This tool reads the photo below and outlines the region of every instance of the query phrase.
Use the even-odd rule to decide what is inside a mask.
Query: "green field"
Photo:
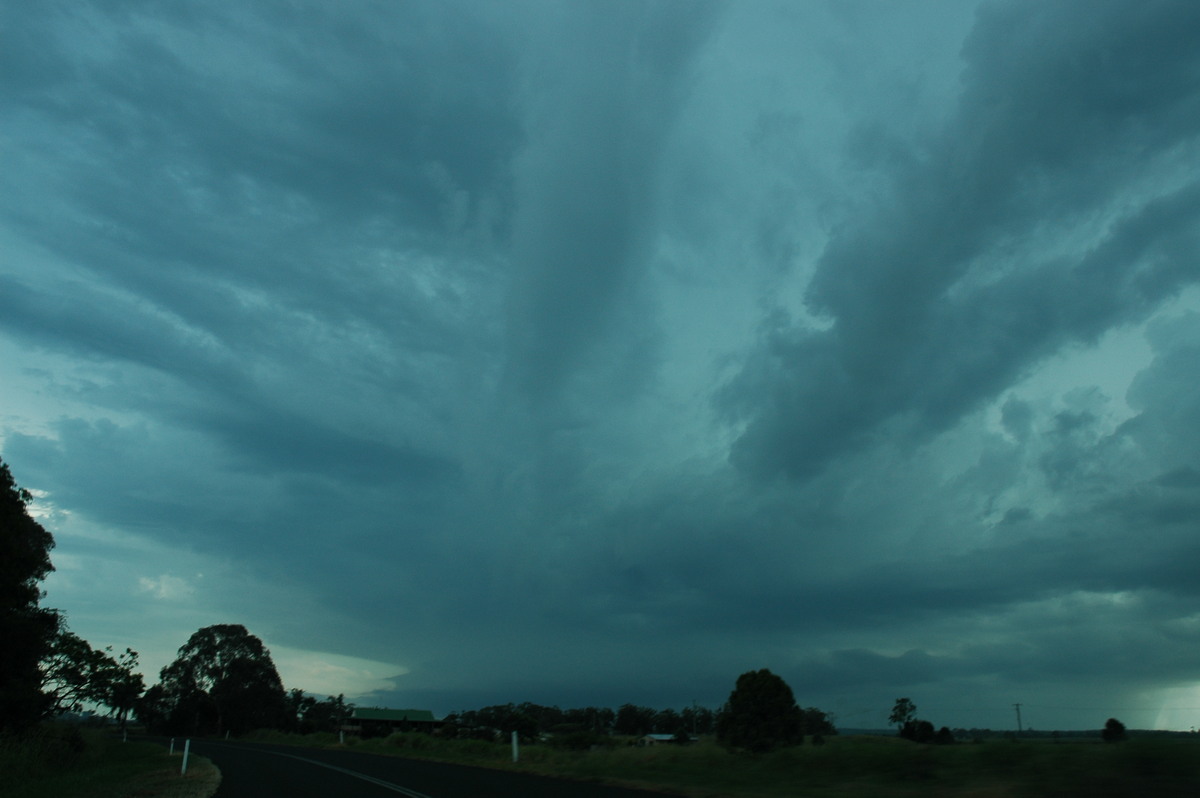
[[[762,755],[732,754],[709,740],[688,746],[661,745],[647,748],[627,745],[577,753],[539,744],[521,747],[519,764],[512,764],[510,745],[477,741],[440,740],[419,734],[395,734],[386,739],[347,742],[356,750],[448,761],[661,790],[677,795],[739,798],[789,796],[823,798],[933,796],[1100,798],[1108,796],[1165,797],[1200,795],[1200,741],[1192,739],[1135,739],[1122,743],[993,740],[947,746],[920,745],[891,737],[832,737],[821,747],[805,745]],[[306,738],[271,735],[263,740],[337,746],[332,734]]]
[[[170,756],[163,746],[150,743],[125,742],[100,730],[50,724],[21,736],[0,739],[0,794],[8,798],[176,798],[206,798],[216,791],[221,775],[211,763],[200,757],[190,757],[187,776],[180,776],[180,754]]]

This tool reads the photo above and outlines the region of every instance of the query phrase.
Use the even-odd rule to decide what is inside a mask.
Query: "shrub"
[[[1126,741],[1127,735],[1125,724],[1114,718],[1111,718],[1106,721],[1105,728],[1101,731],[1101,736],[1104,741],[1109,743]]]
[[[792,691],[784,680],[767,669],[743,673],[739,677],[726,705],[717,722],[717,738],[724,745],[760,753],[783,746],[800,744],[803,739],[803,718]]]

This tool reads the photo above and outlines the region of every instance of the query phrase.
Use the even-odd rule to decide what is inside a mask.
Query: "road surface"
[[[192,740],[191,751],[211,759],[222,772],[222,782],[214,798],[399,798],[596,798],[662,798],[661,794],[589,783],[560,780],[526,774],[347,751],[252,743]]]

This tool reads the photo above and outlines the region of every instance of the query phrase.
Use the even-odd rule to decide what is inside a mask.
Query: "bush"
[[[384,743],[389,746],[413,750],[422,750],[427,749],[433,746],[434,742],[430,735],[417,732],[394,732],[384,739]]]
[[[920,743],[934,743],[935,735],[934,727],[930,721],[913,719],[905,722],[898,735],[905,739]]]
[[[1126,741],[1127,735],[1125,724],[1114,718],[1109,718],[1105,726],[1100,735],[1104,741],[1110,743]]]
[[[74,725],[47,723],[19,735],[6,735],[0,738],[0,772],[16,776],[35,777],[69,769],[78,763],[87,746],[80,729]]]
[[[606,735],[601,735],[591,731],[574,731],[553,736],[546,742],[551,747],[564,750],[585,751],[597,746],[608,747],[615,745],[615,741]]]
[[[784,680],[767,669],[743,673],[739,677],[726,705],[717,722],[717,737],[721,744],[758,753],[770,751],[782,746],[797,745],[803,741],[803,717],[791,689]]]

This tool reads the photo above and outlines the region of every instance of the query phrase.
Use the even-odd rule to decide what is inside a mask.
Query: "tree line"
[[[680,711],[625,704],[616,710],[606,707],[592,707],[561,709],[557,706],[544,706],[529,702],[517,704],[494,705],[475,710],[464,710],[447,716],[445,721],[463,730],[463,736],[470,736],[474,732],[485,737],[491,729],[505,734],[516,731],[520,737],[532,739],[543,735],[588,732],[629,736],[641,736],[652,733],[673,735],[686,734],[707,734],[712,732],[714,712],[706,707],[688,707]]]

